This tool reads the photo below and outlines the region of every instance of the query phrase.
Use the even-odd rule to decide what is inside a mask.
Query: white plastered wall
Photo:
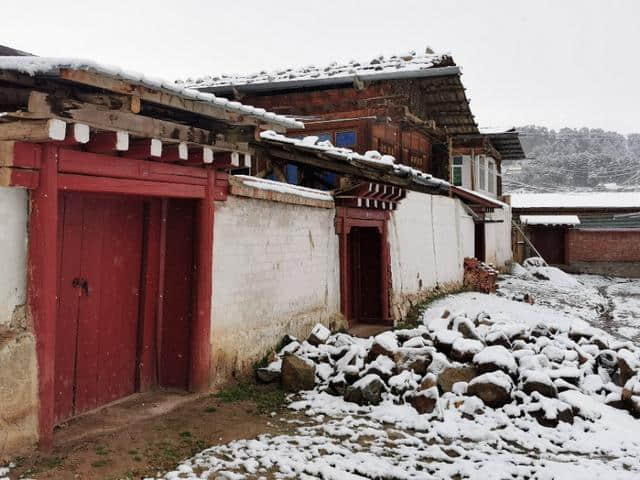
[[[492,220],[501,220],[501,222],[491,223],[485,223],[486,262],[494,264],[497,268],[502,268],[512,261],[513,255],[512,251],[511,232],[511,208],[507,206],[500,209],[496,209],[491,213],[486,216]]]
[[[37,370],[35,340],[30,324],[27,320],[25,304],[26,294],[28,194],[26,190],[17,188],[0,187],[0,250],[2,254],[2,268],[0,268],[0,464],[37,441]]]
[[[463,258],[473,254],[474,241],[472,220],[463,209],[459,200],[443,196],[434,196],[410,191],[392,214],[389,223],[389,240],[391,256],[392,284],[392,316],[397,320],[403,317],[412,303],[420,300],[422,296],[437,286],[444,286],[461,283],[463,279]]]
[[[335,210],[230,195],[227,200],[216,204],[214,231],[212,325],[211,335],[212,349],[212,380],[218,383],[235,374],[248,371],[251,365],[288,334],[304,338],[318,321],[336,327],[342,326],[340,311],[339,244],[334,225]]]

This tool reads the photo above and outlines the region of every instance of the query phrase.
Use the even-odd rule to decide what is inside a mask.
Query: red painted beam
[[[156,162],[118,158],[87,153],[79,151],[61,150],[60,157],[60,172],[97,176],[102,177],[110,177],[159,182],[187,184],[206,186],[207,182],[205,170]]]
[[[39,182],[39,171],[7,167],[0,167],[0,186],[9,186],[25,188],[33,190],[38,188]]]
[[[40,144],[14,141],[5,141],[0,143],[0,166],[9,167],[17,167],[31,169],[40,169],[40,160],[42,149]]]
[[[201,185],[195,185],[136,180],[120,178],[99,177],[66,173],[62,173],[57,176],[59,176],[58,187],[63,190],[132,195],[155,197],[196,198],[205,198],[206,194],[206,187]]]
[[[154,156],[152,146],[154,143],[157,145],[158,140],[148,139],[141,139],[139,140],[130,140],[129,145],[129,149],[125,152],[123,152],[123,156],[128,158],[143,159],[149,159],[154,158],[159,159],[162,154],[162,147],[160,147],[160,153]]]
[[[212,321],[211,316],[212,288],[214,213],[215,170],[208,170],[209,180],[206,197],[198,203],[197,212],[198,224],[197,228],[196,273],[196,302],[191,334],[191,346],[190,389],[194,391],[206,391],[209,385],[211,349],[210,338]]]
[[[54,377],[58,266],[56,259],[58,238],[57,233],[58,222],[57,147],[49,144],[43,146],[41,168],[42,181],[31,197],[29,244],[28,287],[28,304],[35,331],[38,366],[39,424],[40,446],[45,450],[52,449],[54,421]]]
[[[117,132],[100,132],[100,133],[91,133],[90,141],[86,144],[85,149],[90,152],[103,154],[108,153],[112,153],[118,151],[118,136]],[[128,150],[122,145],[121,151]]]
[[[146,177],[154,175],[170,176],[174,179],[168,181],[184,182],[188,181],[184,177],[201,180],[194,184],[207,185],[207,173],[205,169],[170,164],[154,161],[137,160],[126,158],[94,154],[80,151],[62,149],[60,153],[60,167],[62,171],[68,171],[74,173],[80,173],[98,176],[115,176],[127,178],[151,179]],[[167,181],[165,178],[160,181]]]

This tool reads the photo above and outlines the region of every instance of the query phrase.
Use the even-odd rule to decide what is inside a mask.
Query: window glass
[[[479,166],[479,173],[478,178],[479,176],[478,189],[481,190],[486,190],[486,157],[484,156],[479,156],[478,162]]]
[[[455,156],[457,157],[453,157],[452,179],[454,186],[462,186],[462,173],[463,157],[459,156]]]
[[[318,137],[318,141],[329,141],[333,143],[333,135],[330,133],[321,133],[317,134],[314,134]]]
[[[489,173],[488,171],[489,179],[489,191],[492,193],[496,193],[496,166],[494,161],[490,160],[489,161]]]
[[[285,174],[287,183],[295,185],[299,184],[298,183],[298,166],[289,164],[287,164],[285,170]]]
[[[342,132],[336,132],[336,140],[335,145],[339,147],[346,147],[348,148],[356,146],[356,131],[344,131]]]

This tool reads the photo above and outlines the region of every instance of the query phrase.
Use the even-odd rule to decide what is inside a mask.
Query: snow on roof
[[[510,206],[496,198],[482,193],[475,190],[468,189],[460,186],[456,186],[455,188],[466,192],[470,194],[485,200],[491,202],[495,203],[501,206],[501,208],[507,208]]]
[[[243,184],[247,186],[263,190],[267,190],[282,193],[296,195],[302,197],[318,200],[333,201],[333,197],[330,192],[304,187],[276,181],[245,175],[234,175],[234,177],[242,181]]]
[[[450,186],[448,182],[411,167],[397,163],[394,157],[390,155],[383,155],[376,151],[368,151],[363,155],[355,152],[347,148],[339,147],[334,147],[330,141],[318,141],[318,136],[308,136],[301,139],[297,138],[288,137],[270,130],[261,132],[260,137],[264,140],[285,144],[294,145],[301,148],[320,152],[346,162],[354,160],[375,166],[392,168],[394,174],[404,177],[410,177],[417,183],[434,188],[446,188]]]
[[[140,73],[124,70],[118,67],[103,65],[89,60],[66,58],[33,57],[23,56],[7,56],[0,58],[0,71],[5,70],[14,71],[32,76],[57,76],[62,69],[67,69],[87,71],[150,88],[164,91],[191,100],[204,102],[233,112],[258,118],[266,122],[293,129],[299,129],[304,128],[303,123],[288,117],[269,112],[262,108],[258,108],[215,96],[214,94],[196,91],[159,78],[150,77]]]
[[[306,86],[327,84],[350,83],[356,77],[363,80],[372,79],[376,80],[401,78],[412,78],[435,75],[453,75],[461,73],[459,68],[454,64],[450,54],[437,54],[428,48],[424,54],[417,54],[414,50],[405,54],[386,57],[380,55],[370,60],[361,62],[354,60],[344,63],[335,62],[323,67],[319,67],[312,65],[304,67],[282,69],[270,72],[264,71],[247,75],[233,75],[207,76],[194,79],[179,80],[175,82],[192,88],[201,89],[210,89],[216,91],[231,91],[233,87],[246,87],[241,90],[253,90],[283,88],[295,87],[302,83]]]
[[[520,220],[522,224],[533,225],[579,225],[580,223],[578,216],[574,215],[521,215]]]
[[[560,209],[575,208],[640,208],[640,192],[566,192],[562,193],[537,193],[511,194],[511,204],[513,208],[556,208]]]

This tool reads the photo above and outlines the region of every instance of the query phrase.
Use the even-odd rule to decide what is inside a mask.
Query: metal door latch
[[[83,278],[77,277],[73,279],[72,284],[73,288],[78,288],[78,287],[82,288],[84,295],[87,296],[89,295],[89,288],[88,281]]]

